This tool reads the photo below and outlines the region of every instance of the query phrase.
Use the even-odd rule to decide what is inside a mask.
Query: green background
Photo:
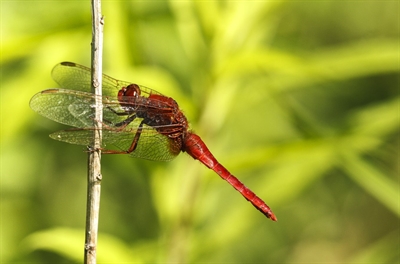
[[[104,155],[102,159],[102,184],[98,255],[99,263],[394,263],[399,261],[399,55],[399,1],[103,1],[102,12],[105,17],[103,71],[112,77],[145,85],[175,99],[191,122],[192,129],[202,137],[219,161],[268,203],[279,219],[276,223],[267,219],[214,173],[184,153],[169,163],[144,161],[123,155]],[[29,108],[29,99],[40,90],[58,87],[49,75],[53,66],[64,60],[90,66],[91,18],[89,1],[1,1],[1,168],[1,172],[1,263],[82,263],[83,254],[86,195],[86,155],[82,146],[69,145],[49,139],[48,134],[67,127],[43,118]]]

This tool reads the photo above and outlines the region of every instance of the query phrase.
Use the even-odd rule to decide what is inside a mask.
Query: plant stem
[[[103,39],[103,26],[104,22],[101,13],[101,7],[100,0],[92,0],[92,40],[91,47],[92,63],[91,67],[92,71],[92,93],[96,94],[93,111],[95,115],[94,122],[94,126],[93,141],[88,154],[88,178],[87,201],[86,229],[85,234],[84,264],[96,264],[97,242],[100,200],[101,180],[101,156],[102,118],[102,102],[101,98],[102,92],[102,61]]]

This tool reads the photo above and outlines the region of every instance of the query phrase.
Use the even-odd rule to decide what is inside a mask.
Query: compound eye
[[[129,85],[125,88],[123,94],[124,92],[124,96],[138,97],[140,94],[141,93],[140,88],[137,84],[131,84]]]

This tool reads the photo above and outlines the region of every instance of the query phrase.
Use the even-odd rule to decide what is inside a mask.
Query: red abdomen
[[[253,192],[249,189],[234,176],[224,167],[216,160],[200,137],[195,134],[188,132],[186,135],[182,149],[182,151],[186,152],[195,159],[199,160],[201,162],[209,168],[216,172],[219,176],[225,180],[244,196],[245,199],[252,203],[254,207],[260,211],[266,216],[272,220],[277,221],[276,217],[266,203],[262,200]]]

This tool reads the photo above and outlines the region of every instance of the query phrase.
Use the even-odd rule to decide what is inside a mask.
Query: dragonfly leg
[[[133,114],[126,119],[118,123],[115,123],[115,124],[108,120],[103,119],[103,123],[102,121],[103,126],[109,129],[110,130],[114,130],[114,129],[113,127],[115,127],[117,128],[116,131],[121,131],[128,125],[136,118],[136,114]]]
[[[115,110],[109,106],[106,107],[106,108],[113,112],[115,114],[119,116],[124,116],[129,115],[129,113],[124,111],[125,112],[119,112]]]
[[[123,151],[111,150],[103,150],[103,152],[101,153],[108,154],[128,154],[132,152],[136,149],[138,141],[139,141],[140,137],[143,127],[144,121],[142,121],[139,126],[137,130],[134,138],[129,148],[129,149]]]
[[[126,119],[120,122],[115,124],[116,127],[120,127],[124,128],[128,125],[136,118],[136,114],[134,114],[130,116]]]
[[[115,124],[109,120],[103,119],[103,122],[108,123],[106,124],[113,125],[118,127],[122,126],[125,127],[130,123],[136,118],[136,114],[133,114],[123,121]],[[127,116],[131,114],[127,112],[119,112],[115,110],[109,106],[106,107],[106,108],[118,116]],[[124,126],[122,125],[127,124]]]
[[[134,138],[130,147],[127,151],[127,153],[131,153],[132,152],[136,149],[137,145],[138,142],[141,134],[144,121],[144,119],[140,124],[138,128]]]

